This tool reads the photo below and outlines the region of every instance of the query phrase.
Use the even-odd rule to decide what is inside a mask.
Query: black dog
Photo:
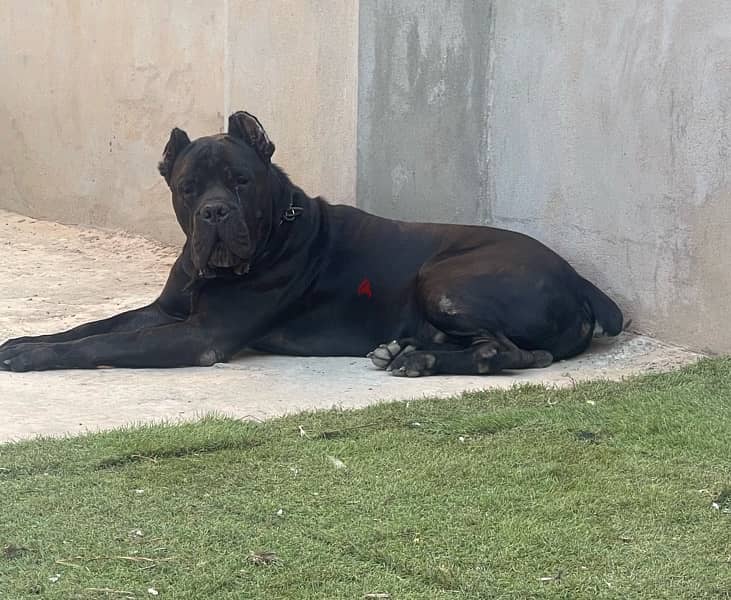
[[[319,198],[310,198],[270,161],[275,148],[256,117],[242,111],[229,117],[228,133],[191,140],[183,130],[173,129],[158,168],[171,189],[175,215],[188,239],[159,298],[151,305],[54,335],[13,339],[0,346],[0,368],[15,371],[73,368],[207,366],[227,359],[247,348],[271,353],[318,356],[370,356],[374,364],[396,375],[487,374],[509,369],[543,367],[586,350],[598,323],[609,336],[622,331],[623,315],[613,301],[579,274],[563,259],[531,237],[488,227],[408,223],[380,218],[347,206],[334,206]]]

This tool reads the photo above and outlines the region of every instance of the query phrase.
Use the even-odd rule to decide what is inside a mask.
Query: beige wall
[[[229,1],[227,72],[225,112],[244,108],[258,116],[277,147],[273,160],[282,166],[303,189],[312,195],[320,194],[337,203],[355,204],[358,17],[358,0],[282,0],[275,2],[256,0]]]
[[[278,148],[275,158],[310,194],[323,194],[335,200],[353,203],[355,186],[355,90],[357,66],[357,2],[340,0],[255,2],[249,1],[136,0],[93,2],[82,0],[0,0],[0,72],[4,83],[0,97],[0,206],[26,214],[62,221],[125,229],[166,241],[181,240],[169,203],[169,195],[156,166],[171,127],[180,125],[193,137],[220,131],[230,110],[246,109],[259,115]]]

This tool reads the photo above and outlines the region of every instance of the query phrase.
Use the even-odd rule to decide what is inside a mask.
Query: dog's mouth
[[[193,262],[196,268],[198,276],[202,278],[212,278],[222,274],[221,271],[231,270],[237,275],[242,275],[248,273],[250,266],[251,245],[247,228],[242,224],[236,227],[226,226],[196,228],[193,235]]]
[[[230,268],[235,266],[239,263],[241,259],[231,252],[227,246],[219,239],[214,244],[208,263],[212,266],[222,268]]]
[[[232,269],[236,275],[242,275],[248,273],[250,266],[248,261],[243,260],[235,254],[219,239],[214,245],[208,262],[208,266],[214,269]]]

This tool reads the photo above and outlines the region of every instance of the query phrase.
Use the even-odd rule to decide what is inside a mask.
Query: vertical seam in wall
[[[485,202],[481,216],[482,224],[493,224],[493,205],[496,199],[495,194],[496,188],[493,170],[493,145],[492,133],[493,111],[495,96],[495,74],[496,52],[496,17],[497,11],[496,0],[492,0],[488,14],[489,21],[488,30],[488,62],[487,85],[487,96],[485,122],[485,142],[484,151],[486,186]]]
[[[355,108],[356,112],[355,123],[355,181],[354,206],[362,209],[362,203],[359,192],[360,186],[361,164],[361,150],[360,146],[361,134],[360,130],[361,124],[360,118],[361,106],[360,90],[361,68],[361,51],[362,35],[361,26],[363,6],[365,0],[359,0],[358,4],[357,31],[357,47],[356,54],[357,58],[356,71],[356,95]]]
[[[230,7],[230,0],[223,0],[223,23],[224,27],[223,36],[223,96],[222,100],[223,108],[223,117],[222,131],[226,131],[227,127],[227,120],[230,113],[230,92],[231,62],[229,42],[229,29]]]
[[[353,176],[352,201],[354,206],[359,206],[358,195],[359,157],[359,106],[360,98],[359,94],[360,72],[360,8],[362,0],[359,0],[355,17],[356,21],[355,28],[355,58],[354,73],[355,81],[353,86],[354,92],[354,98],[353,105],[354,113],[353,117],[354,121],[354,129],[353,134],[354,138],[352,159],[354,169]]]

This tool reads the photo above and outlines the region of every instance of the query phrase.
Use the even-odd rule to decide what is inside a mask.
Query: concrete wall
[[[277,148],[273,160],[282,166],[303,189],[313,195],[321,194],[335,202],[355,204],[358,22],[358,4],[356,0],[280,0],[274,3],[257,0],[239,1],[230,0],[228,35],[226,98],[226,114],[243,107],[259,117]]]
[[[0,37],[0,70],[4,87],[0,93],[0,168],[1,206],[26,214],[69,222],[122,228],[171,241],[179,239],[166,188],[156,168],[170,128],[178,123],[196,133],[217,131],[222,123],[224,17],[214,4],[171,1],[90,2],[66,0],[34,0],[26,2],[3,0],[0,6],[2,33]]]
[[[726,0],[569,0],[538,3],[542,9],[506,0],[496,0],[496,55],[490,128],[494,180],[493,219],[497,224],[526,231],[549,243],[619,299],[640,330],[667,340],[718,351],[731,351],[731,237],[731,160],[729,142],[731,131],[731,3]]]
[[[169,203],[169,193],[156,168],[170,129],[179,125],[195,137],[220,131],[229,112],[244,108],[259,115],[279,149],[275,157],[307,191],[354,203],[355,191],[355,141],[357,46],[357,3],[353,0],[280,0],[266,3],[238,0],[131,0],[123,2],[88,2],[84,0],[0,0],[0,74],[4,83],[0,98],[0,207],[60,221],[126,229],[166,241],[181,240]]]
[[[487,136],[492,0],[426,3],[420,0],[361,0],[360,21],[358,138],[358,204],[385,216],[416,220],[475,223],[488,221],[490,196],[487,184]]]
[[[640,331],[701,349],[731,351],[731,235],[731,155],[731,4],[726,0],[565,0],[525,3],[506,0],[421,3],[362,0],[361,31],[358,185],[359,204],[378,213],[419,219],[482,222],[527,232],[553,247],[618,300]]]

